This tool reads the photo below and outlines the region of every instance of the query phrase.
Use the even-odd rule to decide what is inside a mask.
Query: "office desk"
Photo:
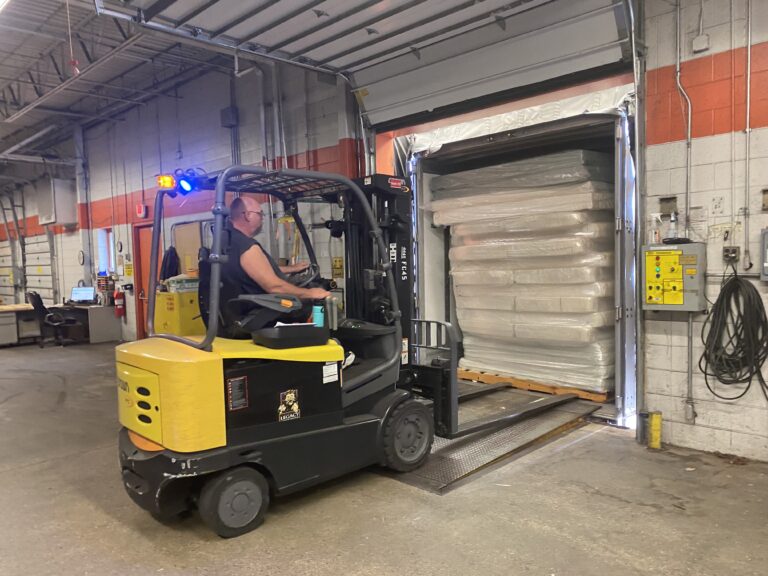
[[[21,340],[32,338],[37,338],[40,336],[39,325],[36,315],[32,306],[28,304],[13,304],[0,306],[0,345],[16,344]]]
[[[67,304],[67,305],[50,308],[52,312],[58,312],[67,317],[75,318],[87,327],[89,342],[94,343],[118,341],[122,340],[121,319],[114,316],[114,307],[110,306],[90,305],[81,305]]]

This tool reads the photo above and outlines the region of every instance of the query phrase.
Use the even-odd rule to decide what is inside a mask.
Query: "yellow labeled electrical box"
[[[643,247],[643,272],[642,276],[643,308],[647,310],[690,311],[706,311],[705,277],[706,265],[706,245],[702,243],[688,243],[650,246]]]

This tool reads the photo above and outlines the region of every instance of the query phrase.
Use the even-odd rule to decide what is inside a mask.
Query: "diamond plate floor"
[[[468,437],[451,440],[436,437],[430,457],[422,467],[410,473],[390,474],[394,479],[437,493],[443,493],[451,489],[459,481],[468,477],[488,465],[522,450],[552,435],[562,433],[580,423],[581,419],[598,409],[598,404],[577,400],[554,408],[542,414],[496,431],[479,433]],[[524,405],[544,395],[516,389],[506,389],[467,402],[460,406],[460,421],[465,422]],[[487,385],[462,381],[459,388],[462,392],[478,386],[483,387]]]

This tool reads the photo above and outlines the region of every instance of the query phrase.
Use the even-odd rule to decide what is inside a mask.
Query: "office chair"
[[[45,334],[52,331],[54,336],[54,342],[58,345],[65,346],[65,340],[78,341],[78,337],[72,338],[73,331],[78,335],[82,336],[83,330],[83,325],[77,319],[65,316],[58,312],[51,312],[43,303],[42,299],[38,293],[31,291],[26,294],[27,302],[32,305],[36,313],[38,319],[40,330],[40,338],[38,342],[40,348],[43,348],[46,340]]]

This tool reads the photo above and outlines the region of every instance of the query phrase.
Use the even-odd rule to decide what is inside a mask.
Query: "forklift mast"
[[[412,270],[412,194],[406,180],[383,174],[377,174],[354,180],[366,197],[383,236],[383,240],[388,252],[384,258],[380,258],[377,245],[371,235],[371,227],[357,198],[350,195],[345,211],[347,266],[349,282],[347,298],[347,316],[391,325],[392,319],[387,317],[389,308],[385,279],[387,272],[381,270],[377,263],[381,261],[389,261],[400,305],[402,334],[404,339],[410,339],[414,298]]]

